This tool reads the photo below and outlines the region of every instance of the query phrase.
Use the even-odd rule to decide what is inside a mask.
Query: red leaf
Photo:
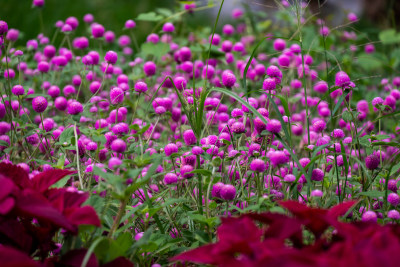
[[[32,243],[32,237],[28,234],[26,230],[21,223],[17,218],[4,218],[4,217],[0,219],[0,243],[6,245],[8,244],[18,248],[28,253],[30,251]]]
[[[53,170],[46,171],[39,174],[35,176],[31,179],[32,188],[33,188],[39,192],[42,193],[46,191],[52,185],[66,176],[74,173],[73,171],[57,169],[53,169]]]
[[[64,213],[67,218],[72,224],[77,225],[85,224],[86,225],[94,225],[100,228],[101,224],[96,212],[93,207],[89,206],[83,206],[85,207],[75,208],[69,208],[65,209]]]
[[[0,262],[2,267],[16,267],[20,266],[29,267],[40,267],[39,263],[38,263],[34,261],[27,255],[13,248],[5,246],[1,245],[3,246],[0,246]]]
[[[82,265],[82,262],[87,252],[87,249],[75,249],[77,250],[72,250],[68,252],[64,255],[62,257],[57,265],[58,266],[79,267]],[[97,267],[99,266],[98,261],[95,255],[92,253],[86,266],[89,267]]]
[[[243,241],[250,242],[259,242],[262,236],[262,232],[254,223],[250,218],[244,217],[236,218],[230,217],[228,218],[221,218],[222,224],[217,230],[218,237],[220,241],[231,242],[239,242]]]
[[[345,215],[347,211],[357,203],[357,201],[351,201],[347,202],[344,202],[340,204],[336,205],[329,209],[327,216],[329,217],[333,219],[337,219],[337,217]]]
[[[2,200],[1,199],[0,208],[0,214],[3,215],[7,214],[13,208],[15,204],[15,201],[13,197],[9,197]]]
[[[0,163],[0,175],[2,175],[9,178],[17,185],[22,189],[30,187],[31,184],[28,175],[24,169],[16,165],[11,164],[7,163]]]
[[[188,251],[182,253],[172,258],[171,261],[187,261],[205,264],[214,264],[214,265],[218,263],[219,255],[214,255],[213,250],[217,245],[218,244],[208,244],[201,247]]]
[[[4,198],[9,195],[12,191],[14,187],[14,183],[10,179],[2,177],[0,177],[0,186],[1,184],[0,191],[0,200]]]
[[[74,231],[76,230],[71,223],[69,223],[65,216],[52,206],[48,200],[40,194],[33,191],[29,189],[23,191],[17,199],[17,203],[16,203],[18,211],[24,215],[32,218],[36,218],[40,221],[53,224],[60,227],[64,228],[70,231]]]

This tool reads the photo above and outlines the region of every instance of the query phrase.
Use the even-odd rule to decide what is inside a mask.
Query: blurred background
[[[76,16],[81,22],[77,35],[83,34],[84,29],[82,19],[85,14],[90,13],[94,15],[95,21],[101,24],[108,30],[116,31],[117,36],[122,34],[122,29],[126,20],[135,18],[141,13],[153,11],[157,8],[164,8],[175,9],[175,13],[182,7],[177,0],[63,0],[45,0],[45,5],[42,10],[45,35],[51,37],[55,30],[54,25],[57,20],[64,20],[70,16]],[[329,19],[333,25],[339,25],[345,21],[348,12],[355,12],[362,20],[361,24],[368,31],[371,25],[383,28],[394,27],[400,22],[400,0],[308,0],[313,12],[319,12],[319,5],[322,6],[321,12],[322,16]],[[0,19],[8,22],[10,28],[15,28],[21,31],[19,44],[24,45],[27,40],[36,38],[40,30],[39,8],[32,8],[32,0],[0,0]],[[223,11],[219,25],[230,22],[232,10],[239,7],[244,3],[254,10],[271,14],[277,10],[277,3],[282,0],[225,0]],[[187,23],[199,26],[212,26],[217,13],[220,0],[196,0],[197,7],[215,2],[216,7],[195,13]],[[134,31],[139,42],[144,40],[147,35],[154,27],[154,23],[140,22],[140,30]],[[298,0],[286,0],[291,3]]]

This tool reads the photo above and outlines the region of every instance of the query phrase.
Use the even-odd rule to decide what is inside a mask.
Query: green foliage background
[[[70,16],[76,16],[82,24],[82,17],[88,13],[92,13],[95,17],[95,21],[103,25],[108,30],[116,31],[117,36],[120,34],[126,20],[136,18],[140,13],[152,11],[156,8],[171,8],[177,3],[173,0],[81,0],[45,0],[45,5],[42,10],[45,33],[50,39],[54,31],[54,25],[57,20],[64,20]],[[35,38],[40,31],[39,8],[32,8],[32,0],[0,0],[0,19],[6,21],[10,28],[15,28],[21,30],[20,44],[25,44],[26,40]],[[141,30],[137,32],[137,37],[140,41],[145,38],[147,33],[152,30],[152,25],[141,22]],[[85,28],[80,26],[77,34],[83,34]]]

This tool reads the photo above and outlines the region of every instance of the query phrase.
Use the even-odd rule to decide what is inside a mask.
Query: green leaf
[[[351,118],[351,114],[350,112],[346,110],[346,112],[345,110],[342,114],[342,119],[346,122],[347,122],[351,121],[352,117]]]
[[[379,38],[382,43],[386,45],[400,43],[400,33],[397,33],[395,29],[390,29],[382,31],[379,34]]]
[[[198,174],[199,174],[207,176],[211,176],[212,172],[211,174],[211,171],[203,169],[196,169],[191,172],[189,173]]]
[[[154,12],[149,12],[147,13],[143,13],[139,14],[139,16],[135,19],[138,21],[154,21],[152,22],[158,21],[163,19],[163,16],[159,15],[158,15]]]
[[[60,134],[59,139],[59,143],[62,144],[66,142],[66,143],[70,144],[71,142],[71,138],[74,137],[74,128],[72,127],[68,127],[70,128],[64,129],[64,131]]]
[[[141,51],[145,56],[150,55],[152,55],[159,59],[164,55],[170,51],[170,45],[166,43],[158,42],[160,43],[155,44],[151,42],[145,42],[147,43],[143,43],[141,47]]]
[[[356,195],[359,196],[368,196],[366,197],[376,198],[383,197],[385,193],[383,191],[369,190],[371,191],[361,192],[360,193]]]

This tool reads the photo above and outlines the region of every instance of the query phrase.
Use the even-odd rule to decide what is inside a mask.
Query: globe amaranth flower
[[[23,95],[25,92],[25,88],[24,90],[23,86],[19,85],[14,85],[16,86],[13,86],[12,90],[12,94],[13,94],[17,96]]]
[[[254,159],[250,164],[250,169],[255,172],[264,172],[266,169],[266,165],[264,161],[260,159]]]
[[[47,99],[45,97],[41,96],[36,96],[32,101],[32,106],[33,110],[37,112],[37,113],[41,113],[45,111],[48,105]]]
[[[170,156],[171,154],[179,152],[178,151],[178,146],[176,144],[170,143],[171,144],[167,144],[164,148],[164,152],[166,156]]]
[[[118,56],[116,52],[112,51],[108,51],[105,56],[104,59],[107,63],[111,64],[115,64],[117,62],[118,58]]]
[[[367,156],[365,160],[366,167],[370,170],[374,170],[378,167],[380,163],[380,159],[374,154],[370,154],[372,155]]]
[[[236,76],[229,70],[225,70],[222,74],[222,82],[225,87],[230,88],[236,83]]]
[[[122,103],[124,100],[124,92],[121,88],[117,87],[115,87],[110,90],[110,96],[111,104],[116,105]]]
[[[83,112],[83,105],[78,101],[75,100],[69,103],[67,108],[68,112],[68,114],[75,115],[80,113]]]
[[[166,185],[175,184],[177,183],[178,179],[177,175],[173,173],[167,173],[164,177],[164,182]]]
[[[227,184],[221,187],[220,194],[221,198],[227,201],[233,200],[235,197],[236,193],[236,189],[233,185]]]

